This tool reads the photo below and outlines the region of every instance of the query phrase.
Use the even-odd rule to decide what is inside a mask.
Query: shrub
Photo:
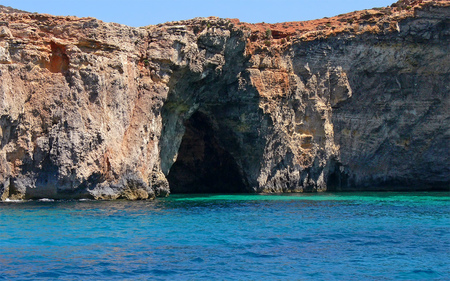
[[[266,32],[266,38],[269,39],[272,37],[272,31],[269,29],[267,29]]]

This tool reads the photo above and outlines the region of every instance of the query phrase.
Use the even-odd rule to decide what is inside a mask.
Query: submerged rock
[[[410,1],[409,5],[363,11],[310,22],[252,25],[229,19],[202,18],[139,28],[104,22],[91,18],[61,17],[10,11],[0,14],[0,120],[1,127],[0,164],[0,196],[2,200],[37,198],[149,199],[175,192],[307,192],[331,190],[448,190],[450,185],[449,142],[450,7],[447,1]]]

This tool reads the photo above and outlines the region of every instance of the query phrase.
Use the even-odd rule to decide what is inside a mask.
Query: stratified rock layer
[[[334,18],[294,24],[307,26],[308,30],[292,29],[293,23],[274,25],[249,25],[235,20],[204,18],[138,28],[103,22],[90,18],[60,17],[12,12],[0,14],[0,193],[1,199],[56,198],[147,199],[175,192],[293,192],[337,190],[448,190],[450,185],[449,156],[450,7],[447,1],[409,1],[414,5],[364,11]]]

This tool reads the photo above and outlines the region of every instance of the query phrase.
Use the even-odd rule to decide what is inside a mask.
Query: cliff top
[[[429,9],[436,7],[450,7],[450,0],[400,0],[388,7],[368,9],[360,11],[356,11],[332,17],[306,21],[285,22],[272,24],[263,22],[254,24],[242,22],[238,19],[224,19],[216,17],[202,18],[197,18],[190,20],[176,21],[142,27],[149,29],[156,27],[184,26],[195,31],[205,27],[224,27],[228,29],[233,28],[243,30],[247,35],[248,40],[254,46],[249,46],[249,50],[269,47],[284,46],[289,45],[291,41],[310,41],[318,39],[322,39],[340,34],[354,34],[371,33],[376,34],[399,30],[398,23],[406,18],[413,17],[422,10]],[[102,21],[92,18],[80,18],[72,16],[54,16],[46,14],[31,13],[0,5],[0,13],[7,17],[7,22],[26,22],[29,20],[51,20],[52,25],[61,25],[66,21],[73,22],[90,20],[94,20],[100,23]],[[114,26],[119,24],[112,23]]]
[[[412,17],[420,10],[433,6],[450,6],[450,0],[400,0],[389,7],[377,8],[347,13],[332,17],[307,21],[287,22],[273,24],[267,23],[259,23],[253,24],[241,22],[237,19],[230,19],[230,21],[239,27],[250,30],[252,34],[252,41],[265,41],[266,46],[272,43],[277,43],[289,41],[293,37],[297,37],[304,41],[314,40],[320,38],[324,38],[346,32],[357,34],[368,32],[373,33],[379,33],[387,28],[393,31],[398,28],[397,23],[405,18]]]
[[[12,7],[0,5],[0,13],[8,13],[6,14],[13,13],[30,13],[22,10],[12,8]]]

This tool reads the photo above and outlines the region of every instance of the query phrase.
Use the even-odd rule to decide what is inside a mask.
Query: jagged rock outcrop
[[[0,14],[0,112],[1,134],[0,157],[0,199],[48,198],[147,199],[175,192],[290,192],[340,190],[375,190],[450,189],[449,142],[450,6],[447,1],[411,1],[406,5],[352,13],[333,18],[301,23],[251,25],[228,19],[203,18],[138,28],[102,22],[92,18],[59,17],[11,12]]]

